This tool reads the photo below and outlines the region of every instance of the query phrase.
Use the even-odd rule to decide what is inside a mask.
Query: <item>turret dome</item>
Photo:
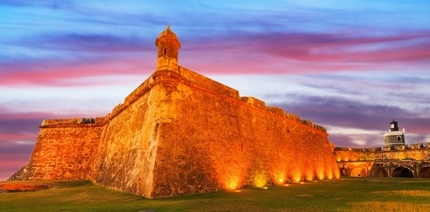
[[[158,38],[165,37],[169,37],[174,39],[178,39],[176,35],[172,30],[171,32],[170,26],[167,26],[166,30],[162,31],[159,35]]]
[[[155,43],[157,47],[159,42],[163,40],[173,40],[177,42],[173,42],[177,45],[178,50],[181,46],[178,39],[176,35],[172,30],[171,32],[170,26],[167,26],[166,30],[162,31],[157,38]]]

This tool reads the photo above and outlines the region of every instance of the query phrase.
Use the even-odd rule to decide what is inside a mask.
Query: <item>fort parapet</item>
[[[43,121],[40,127],[43,128],[49,127],[66,126],[74,126],[72,127],[81,126],[92,127],[104,125],[105,123],[105,118],[103,117],[99,117],[95,118],[79,118],[63,119],[59,119],[43,120]]]
[[[341,174],[347,176],[358,176],[363,177],[368,176],[391,177],[430,177],[430,157],[428,145],[424,143],[420,143],[416,144],[387,146],[372,148],[354,148],[336,147],[334,151]],[[405,173],[401,173],[402,169]]]
[[[280,108],[268,106],[264,102],[253,97],[240,97],[238,91],[178,65],[177,57],[180,44],[173,32],[168,29],[157,38],[158,55],[156,71],[150,76],[107,115],[101,118],[92,118],[49,120],[44,120],[29,164],[12,176],[9,180],[38,180],[89,179],[101,185],[151,198],[164,197],[215,191],[225,189],[235,189],[245,186],[262,186],[292,182],[309,181],[338,178],[340,174],[325,128],[292,114],[287,114]]]
[[[336,160],[345,162],[350,161],[369,161],[387,159],[403,160],[406,159],[420,160],[424,160],[430,156],[428,153],[429,148],[423,143],[417,143],[419,144],[403,145],[398,145],[385,147],[367,148],[354,148],[336,147],[335,150]]]

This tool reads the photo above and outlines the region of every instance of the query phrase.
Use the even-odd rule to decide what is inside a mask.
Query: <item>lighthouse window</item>
[[[164,54],[166,54],[166,49],[164,49]]]
[[[400,136],[397,136],[397,140],[400,141],[402,140]]]

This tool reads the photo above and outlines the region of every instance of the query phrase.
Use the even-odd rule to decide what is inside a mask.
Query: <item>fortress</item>
[[[430,177],[430,152],[429,144],[420,143],[418,144],[405,145],[405,130],[399,130],[398,123],[394,119],[390,124],[390,129],[384,134],[385,146],[376,148],[350,148],[336,147],[334,152],[336,156],[341,174],[341,175],[346,176],[364,177],[368,176],[375,177],[417,177],[426,178]]]
[[[339,178],[340,173],[333,151],[334,147],[328,140],[326,129],[307,120],[302,120],[294,114],[286,114],[281,108],[266,106],[264,102],[253,97],[240,97],[238,91],[178,65],[178,53],[181,45],[177,37],[169,27],[156,38],[157,54],[156,70],[120,104],[104,117],[45,120],[41,124],[38,138],[28,164],[12,176],[9,180],[44,180],[87,179],[107,187],[151,198],[165,197],[253,186],[260,187],[268,185]]]

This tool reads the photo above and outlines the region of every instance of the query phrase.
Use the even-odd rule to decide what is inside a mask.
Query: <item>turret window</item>
[[[166,47],[164,50],[164,54],[166,54]]]

